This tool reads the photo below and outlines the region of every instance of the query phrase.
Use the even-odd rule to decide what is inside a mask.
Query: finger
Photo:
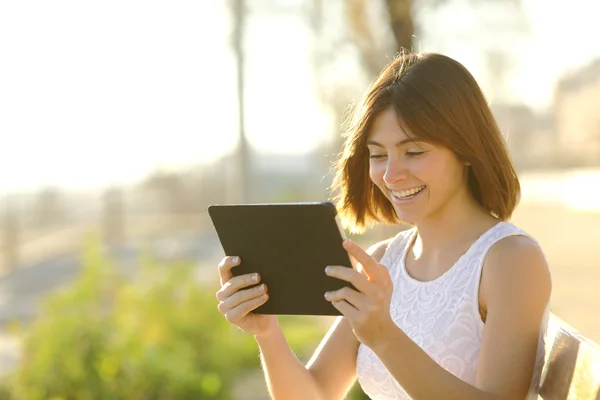
[[[228,322],[235,324],[240,322],[244,318],[251,312],[263,304],[267,302],[269,298],[269,294],[264,294],[259,297],[245,302],[232,309],[225,313],[225,317]]]
[[[355,243],[348,239],[343,242],[343,246],[347,251],[360,265],[367,276],[369,281],[380,275],[379,269],[381,267],[375,258],[374,258],[366,252],[359,246]]]
[[[234,277],[228,280],[221,288],[216,295],[219,300],[223,301],[233,295],[241,289],[254,285],[260,281],[260,275],[257,273],[250,274],[246,274]]]
[[[218,266],[218,269],[220,278],[220,282],[221,286],[222,286],[234,276],[231,272],[231,269],[236,266],[240,264],[240,258],[236,256],[227,256],[222,259]]]
[[[258,286],[248,289],[238,291],[231,296],[221,301],[218,307],[220,312],[225,313],[229,310],[233,309],[243,303],[258,297],[268,292],[265,284],[263,284]]]
[[[368,293],[371,289],[371,285],[366,276],[362,274],[354,269],[342,266],[329,266],[325,269],[325,273],[329,276],[349,282],[359,291],[363,293]]]
[[[357,309],[347,302],[345,301],[337,301],[332,303],[332,304],[336,309],[340,311],[343,316],[346,317],[351,324],[352,326],[352,321],[356,318],[359,312]]]
[[[344,300],[350,304],[357,309],[363,309],[364,305],[367,300],[367,296],[349,287],[345,287],[338,290],[325,293],[325,299],[333,303],[334,302],[338,302]]]

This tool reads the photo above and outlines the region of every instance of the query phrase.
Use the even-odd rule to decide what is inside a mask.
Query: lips
[[[390,190],[390,191],[396,198],[403,199],[409,198],[413,197],[422,191],[426,188],[426,185],[423,185],[419,186],[403,190],[395,191],[397,190]]]

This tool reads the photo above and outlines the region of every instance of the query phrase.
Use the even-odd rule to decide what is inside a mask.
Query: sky
[[[134,182],[155,169],[175,169],[217,159],[234,147],[238,130],[235,62],[230,48],[231,22],[224,1],[183,0],[175,2],[139,0],[106,0],[101,2],[25,0],[0,4],[0,193],[51,185],[79,188]],[[271,18],[259,13],[249,20],[246,37],[246,132],[252,146],[264,152],[303,153],[321,145],[335,124],[319,104],[310,59],[311,40],[309,28],[298,17],[285,11]],[[600,26],[592,17],[599,14],[593,1],[571,0],[567,11],[559,0],[522,0],[531,26],[528,35],[512,45],[519,61],[509,91],[515,98],[539,110],[550,105],[554,81],[561,74],[600,56],[600,48],[589,44],[592,37],[600,37]],[[482,83],[488,97],[494,99],[493,82],[472,50],[482,45],[475,33],[489,23],[465,11],[468,0],[457,0],[426,20],[437,29],[421,39],[421,51],[442,51],[464,63]],[[467,39],[448,41],[459,36]]]

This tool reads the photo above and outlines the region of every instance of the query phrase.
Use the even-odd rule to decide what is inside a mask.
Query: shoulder
[[[391,248],[395,249],[399,246],[402,247],[402,245],[412,234],[415,228],[402,230],[392,237],[374,244],[367,249],[367,253],[374,257],[379,263],[386,252]]]
[[[485,262],[487,268],[491,273],[500,274],[509,278],[514,274],[518,275],[529,272],[541,274],[549,273],[549,267],[544,254],[539,243],[532,238],[523,234],[508,236],[500,240],[491,247],[487,254]]]
[[[551,279],[549,266],[540,245],[531,237],[523,235],[511,235],[500,240],[491,247],[486,256],[484,263],[483,282],[485,286],[486,300],[488,307],[494,303],[501,303],[506,304],[508,298],[531,301],[536,303],[545,304],[549,300],[551,289]]]

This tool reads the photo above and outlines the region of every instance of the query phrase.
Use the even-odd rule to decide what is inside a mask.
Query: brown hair
[[[455,152],[460,159],[470,164],[468,182],[471,193],[482,207],[501,220],[509,219],[518,202],[520,194],[520,185],[505,143],[481,89],[473,77],[463,65],[449,57],[434,53],[420,55],[404,51],[391,62],[371,85],[363,100],[350,116],[342,151],[334,167],[333,189],[336,206],[344,224],[354,232],[362,232],[367,223],[377,222],[394,223],[402,222],[397,217],[392,205],[369,177],[369,161],[366,143],[374,119],[388,107],[393,107],[399,122],[406,132],[422,140],[446,147]]]

